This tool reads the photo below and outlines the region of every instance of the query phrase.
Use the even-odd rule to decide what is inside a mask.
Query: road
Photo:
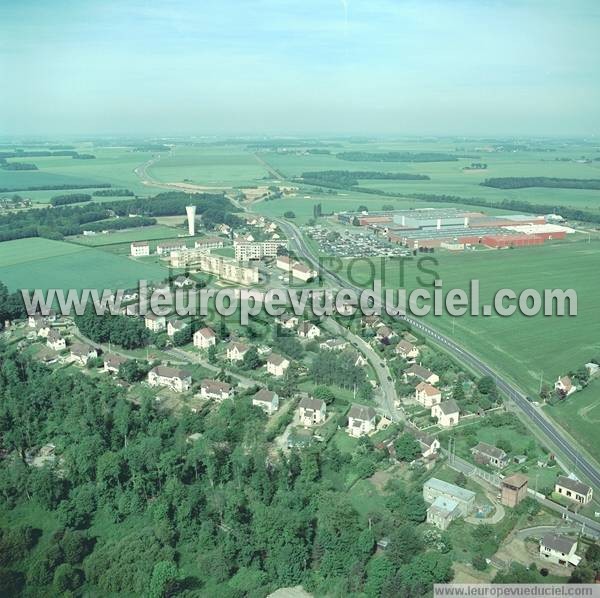
[[[566,433],[553,422],[536,406],[531,403],[526,396],[516,385],[500,375],[485,362],[465,349],[453,340],[445,336],[424,322],[408,316],[397,316],[410,324],[415,329],[428,337],[451,354],[462,363],[482,375],[489,375],[494,379],[500,391],[512,401],[529,423],[533,424],[550,445],[558,448],[568,459],[576,472],[591,484],[597,493],[600,491],[600,468],[591,457],[584,453]],[[299,229],[293,224],[285,220],[275,219],[295,247],[297,253],[311,263],[315,269],[326,276],[336,285],[360,293],[362,289],[341,278],[338,274],[329,270],[314,257],[311,250],[306,244]]]

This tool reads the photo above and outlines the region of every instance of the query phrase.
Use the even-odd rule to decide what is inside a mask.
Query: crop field
[[[472,252],[458,255],[438,254],[427,256],[421,266],[437,273],[445,291],[455,288],[468,289],[470,279],[479,279],[481,291],[481,304],[491,303],[494,294],[498,289],[509,288],[518,293],[529,287],[541,291],[545,288],[575,289],[578,296],[578,315],[574,317],[555,317],[550,321],[541,314],[531,317],[516,314],[510,317],[490,316],[464,316],[456,319],[448,316],[427,316],[431,323],[485,360],[498,370],[511,378],[532,395],[538,392],[541,377],[545,383],[553,383],[558,375],[579,367],[600,353],[600,321],[597,314],[597,299],[600,293],[600,279],[595,275],[600,261],[600,242],[576,242],[510,250]],[[399,260],[373,260],[373,272],[378,279],[384,271],[384,286],[391,288],[405,287],[409,289],[431,284],[434,276],[417,270],[416,258],[400,266]],[[363,261],[354,263],[348,259],[343,275],[347,277],[350,271],[358,284],[366,284],[370,276],[370,269]]]
[[[94,247],[109,245],[114,245],[124,243],[130,243],[136,241],[171,239],[175,237],[179,234],[187,232],[187,229],[177,229],[166,226],[157,225],[155,226],[142,227],[124,231],[117,231],[106,234],[98,234],[91,236],[78,235],[67,238],[70,241],[79,244]]]
[[[206,147],[186,147],[176,148],[168,155],[163,154],[160,159],[148,168],[148,173],[157,180],[170,183],[175,182],[187,182],[198,185],[220,187],[245,186],[264,184],[263,178],[268,174],[251,152],[245,151],[242,146],[208,146]]]
[[[87,248],[64,242],[37,238],[29,238],[0,243],[0,257],[1,279],[11,290],[39,288],[45,290],[51,288],[72,289],[95,288],[129,288],[137,285],[138,280],[160,281],[168,275],[167,269],[155,264],[136,261],[92,248]]]

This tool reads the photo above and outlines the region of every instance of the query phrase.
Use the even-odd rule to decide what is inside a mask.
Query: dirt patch
[[[383,492],[386,485],[388,481],[394,477],[395,468],[385,471],[378,471],[369,478],[368,479],[379,492]]]
[[[497,570],[491,567],[484,571],[477,571],[469,564],[458,562],[454,562],[453,567],[455,574],[453,581],[453,583],[489,583],[497,571]]]

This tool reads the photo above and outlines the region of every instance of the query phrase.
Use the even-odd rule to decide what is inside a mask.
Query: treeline
[[[92,193],[93,196],[100,197],[124,197],[126,196],[131,197],[135,196],[133,192],[127,189],[114,189],[111,188],[107,189],[97,190]]]
[[[113,186],[108,183],[97,183],[89,182],[91,183],[79,184],[73,184],[43,185],[8,188],[0,188],[0,192],[11,192],[34,191],[57,190],[69,190],[93,188],[109,188]]]
[[[303,172],[301,176],[304,183],[337,188],[350,188],[358,185],[360,179],[367,180],[430,180],[430,176],[410,173],[395,173],[370,171],[325,170],[327,171],[313,171]]]
[[[140,198],[96,204],[92,202],[79,206],[65,206],[30,209],[8,214],[0,215],[0,241],[39,236],[54,239],[61,239],[66,236],[80,234],[85,230],[114,230],[155,224],[155,216],[184,215],[186,206],[193,202],[197,207],[197,213],[201,215],[206,226],[215,226],[222,223],[235,227],[240,225],[243,221],[233,213],[239,210],[222,194],[187,194],[183,192],[168,192],[159,194],[152,198]]]
[[[80,156],[87,156],[91,154],[81,154],[74,150],[59,150],[55,151],[45,150],[15,150],[13,151],[0,151],[0,158],[12,158],[35,157],[71,157],[76,158]]]
[[[543,177],[498,177],[485,179],[480,185],[490,187],[501,189],[517,189],[535,187],[553,188],[576,189],[600,190],[600,179],[579,179],[565,178]]]
[[[580,210],[576,208],[565,206],[559,206],[547,204],[534,204],[521,200],[512,200],[504,199],[500,201],[490,201],[479,198],[470,198],[448,195],[416,194],[408,194],[403,197],[410,197],[428,202],[443,203],[453,203],[478,206],[490,208],[496,208],[535,214],[544,213],[552,213],[557,212],[566,219],[594,223],[600,223],[600,214],[596,214]]]
[[[467,157],[435,152],[417,152],[399,151],[377,152],[353,151],[341,152],[337,154],[338,158],[343,160],[352,161],[379,162],[431,162],[458,161],[459,157]]]
[[[266,444],[266,416],[250,402],[255,388],[231,401],[193,413],[185,406],[173,412],[156,403],[153,395],[141,390],[137,404],[124,398],[123,390],[107,378],[91,377],[68,368],[51,370],[16,350],[0,346],[0,447],[6,457],[0,460],[0,495],[5,513],[0,534],[0,581],[4,595],[52,596],[59,595],[128,595],[145,596],[204,595],[236,597],[269,595],[278,588],[301,585],[313,595],[361,595],[366,597],[429,596],[433,584],[452,580],[452,545],[449,535],[421,528],[427,512],[421,491],[426,472],[415,469],[408,480],[395,480],[386,486],[385,507],[376,505],[368,514],[360,514],[350,502],[344,480],[370,477],[387,455],[366,438],[360,440],[354,453],[341,452],[334,442],[270,456]],[[26,463],[47,443],[56,445],[56,465],[33,467]],[[377,539],[390,538],[386,552],[375,556]],[[30,526],[45,520],[44,531]]]
[[[81,334],[98,343],[105,343],[110,342],[118,345],[126,349],[136,349],[147,345],[150,339],[150,332],[145,326],[143,319],[116,315],[97,315],[90,303],[82,316],[75,316],[74,321]]]
[[[59,206],[85,202],[91,201],[92,196],[88,194],[70,194],[53,196],[50,201],[50,204],[54,206]]]
[[[81,154],[77,154],[72,156],[73,159],[84,160],[96,159],[96,156],[92,154],[84,153],[86,154]]]
[[[5,284],[0,281],[0,330],[2,330],[5,322],[23,318],[26,316],[26,310],[24,305],[22,296],[20,292],[9,293],[8,289]]]
[[[23,162],[12,162],[0,161],[0,168],[11,171],[27,171],[38,170],[38,168],[35,164],[31,163]]]

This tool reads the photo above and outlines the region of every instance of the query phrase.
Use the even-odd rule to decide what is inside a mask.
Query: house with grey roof
[[[160,365],[153,368],[148,374],[147,380],[150,386],[161,386],[166,387],[176,392],[184,392],[190,390],[192,382],[191,372],[182,369]]]
[[[353,437],[359,437],[366,434],[369,434],[375,430],[376,424],[376,413],[373,407],[356,404],[353,404],[348,413],[348,419],[347,432]]]
[[[324,422],[326,418],[326,404],[324,400],[307,397],[303,397],[298,406],[298,416],[300,424],[306,427],[308,427],[319,424]]]
[[[458,504],[459,512],[461,516],[466,516],[473,511],[475,504],[475,500],[476,494],[469,490],[456,485],[436,478],[431,478],[423,484],[423,497],[426,503],[432,504],[439,497],[454,501]]]
[[[279,397],[276,393],[265,388],[258,391],[253,397],[252,402],[253,405],[261,408],[269,416],[276,412],[279,406]]]
[[[590,486],[570,477],[560,475],[557,479],[555,486],[555,491],[557,494],[582,505],[585,505],[591,502],[593,495],[593,490]]]
[[[576,554],[577,546],[577,540],[565,536],[554,533],[550,533],[543,536],[539,545],[539,552],[541,557],[555,564],[567,567],[571,566],[576,567],[582,559]]]
[[[499,469],[506,467],[508,463],[508,454],[503,450],[487,443],[483,442],[480,442],[470,450],[474,458],[477,463],[490,465]]]
[[[437,418],[438,424],[442,427],[451,427],[455,425],[459,422],[460,414],[460,409],[457,403],[453,398],[440,403],[434,404],[431,409],[431,416]]]

